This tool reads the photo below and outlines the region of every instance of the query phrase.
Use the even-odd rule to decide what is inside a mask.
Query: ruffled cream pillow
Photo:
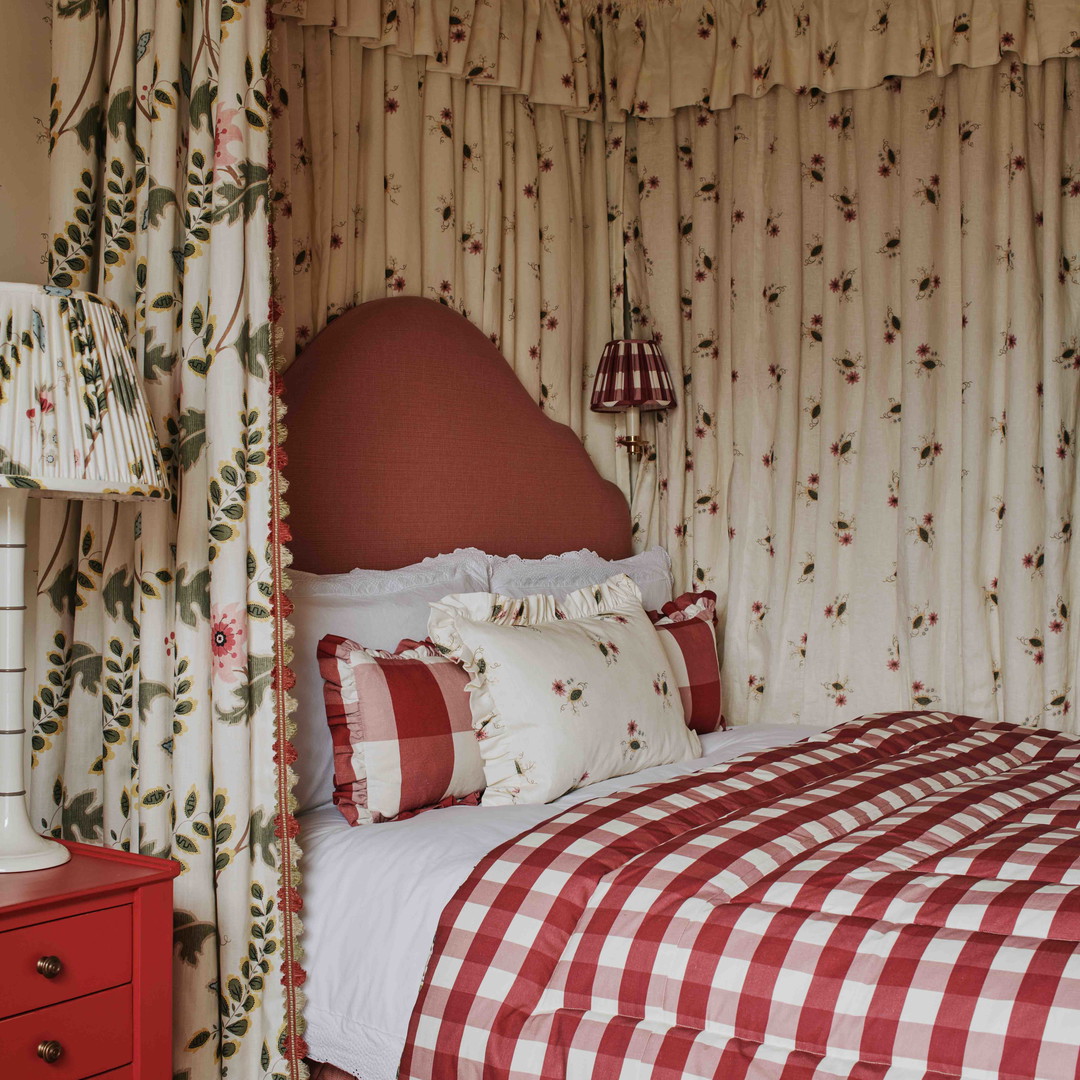
[[[625,575],[617,575],[601,585],[581,589],[558,601],[544,594],[514,599],[491,593],[454,595],[432,604],[428,635],[441,650],[462,662],[470,675],[470,704],[486,777],[483,805],[549,802],[571,789],[609,778],[700,756],[700,739],[685,724],[681,699],[660,640],[642,606],[639,588]]]

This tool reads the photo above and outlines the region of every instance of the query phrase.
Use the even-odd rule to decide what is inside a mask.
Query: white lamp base
[[[26,538],[25,524],[27,497],[25,491],[5,489],[0,491],[0,873],[31,871],[56,866],[68,861],[71,855],[64,846],[35,832],[28,816],[24,790],[25,736],[23,691],[24,661],[23,634],[24,612],[23,573]]]
[[[68,849],[55,841],[34,834],[33,839],[34,843],[25,850],[17,851],[10,850],[9,846],[5,844],[5,850],[0,856],[0,874],[5,873],[33,871],[61,865],[69,861],[70,853]]]

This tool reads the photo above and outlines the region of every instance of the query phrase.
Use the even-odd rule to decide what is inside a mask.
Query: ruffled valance
[[[600,119],[602,102],[601,23],[595,0],[429,0],[272,0],[272,9],[281,16],[297,19],[302,25],[327,26],[372,48],[387,48],[401,56],[428,56],[428,70],[439,71],[527,96],[533,104],[557,105],[575,116]]]
[[[801,93],[870,88],[890,76],[912,76],[931,70],[943,76],[955,66],[978,67],[995,64],[1007,52],[1026,64],[1038,64],[1049,58],[1080,54],[1080,7],[1075,0],[637,0],[606,4],[591,0],[354,0],[274,0],[273,9],[279,14],[409,56],[428,56],[430,68],[527,95],[534,103],[558,105],[579,116],[600,119],[605,92],[608,118],[669,116],[681,106],[702,104],[713,110],[728,108],[737,94],[760,97],[777,84]]]
[[[716,0],[668,4],[644,2],[605,6],[603,15],[604,73],[609,85],[609,111],[652,117],[669,116],[681,106],[703,104],[714,111],[729,108],[737,95],[760,97],[777,84],[799,93],[871,88],[890,76],[913,76],[932,70],[943,76],[956,66],[977,67],[995,65],[1005,53],[1014,53],[1024,64],[1038,64],[1049,58],[1080,54],[1080,5],[1074,0]]]

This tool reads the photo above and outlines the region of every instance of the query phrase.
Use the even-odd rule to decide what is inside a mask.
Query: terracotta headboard
[[[318,573],[345,572],[355,567],[389,570],[456,547],[475,546],[494,554],[535,557],[588,546],[607,558],[623,558],[632,552],[628,504],[618,488],[600,477],[575,433],[544,416],[493,343],[464,317],[433,300],[403,297],[373,301],[349,310],[320,333],[286,373],[288,477],[292,560],[297,569]]]

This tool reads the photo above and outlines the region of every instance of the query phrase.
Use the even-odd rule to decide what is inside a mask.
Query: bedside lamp
[[[618,339],[609,342],[605,347],[596,373],[590,409],[597,412],[628,412],[626,446],[631,455],[640,458],[649,443],[638,435],[640,410],[655,411],[670,409],[676,402],[669,372],[659,347],[654,341]]]
[[[24,706],[23,580],[28,496],[65,496],[74,498],[137,499],[167,498],[168,487],[155,433],[136,370],[123,316],[112,303],[95,295],[50,287],[0,283],[0,872],[35,870],[64,863],[70,858],[66,847],[37,833],[30,823],[24,796],[25,735]]]

